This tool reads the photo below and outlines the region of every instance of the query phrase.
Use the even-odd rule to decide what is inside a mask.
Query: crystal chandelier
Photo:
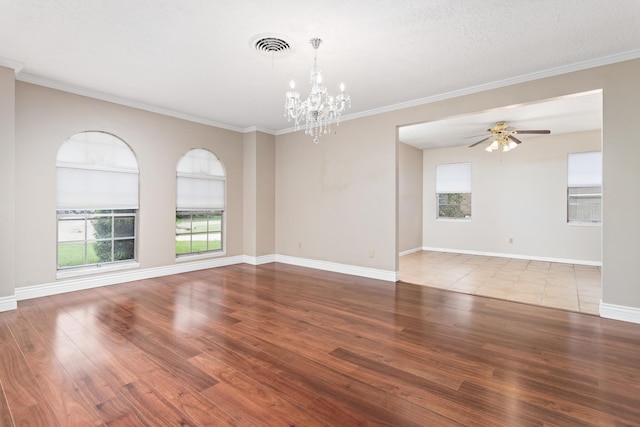
[[[305,122],[305,134],[313,137],[314,143],[318,143],[321,134],[327,134],[330,130],[331,122],[335,119],[337,125],[339,124],[341,115],[345,108],[350,107],[350,96],[345,93],[344,83],[340,87],[341,93],[335,97],[328,94],[326,89],[322,84],[322,77],[321,72],[317,67],[317,50],[323,40],[314,37],[310,42],[314,49],[314,64],[310,76],[310,80],[312,86],[310,94],[306,100],[301,101],[299,92],[295,90],[295,84],[293,79],[290,84],[291,90],[286,92],[285,115],[289,121],[294,120],[294,129],[299,131],[301,122]]]

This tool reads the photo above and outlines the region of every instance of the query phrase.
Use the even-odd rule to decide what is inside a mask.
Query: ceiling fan
[[[518,146],[522,141],[515,136],[517,134],[550,134],[551,130],[519,130],[507,125],[505,122],[499,122],[494,126],[486,131],[490,132],[489,136],[469,146],[471,148],[486,141],[492,141],[485,150],[491,152],[499,149],[504,152],[506,152]]]

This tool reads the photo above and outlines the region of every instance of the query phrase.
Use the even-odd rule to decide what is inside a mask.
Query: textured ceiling
[[[284,94],[293,78],[305,97],[313,53],[308,40],[316,35],[324,41],[318,53],[319,67],[323,70],[325,85],[334,93],[343,80],[352,98],[351,117],[452,92],[604,58],[640,57],[640,0],[482,0],[327,0],[321,3],[297,0],[0,0],[0,64],[14,66],[18,71],[18,79],[100,97],[240,130],[255,128],[278,133],[291,127],[283,116]],[[289,55],[271,57],[255,53],[248,41],[260,33],[277,33],[294,45]]]

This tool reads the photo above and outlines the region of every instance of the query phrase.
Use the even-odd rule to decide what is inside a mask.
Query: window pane
[[[202,252],[207,250],[207,234],[196,234],[192,235],[192,252]]]
[[[208,250],[217,250],[221,249],[221,242],[222,244],[221,237],[221,233],[209,233],[208,236]]]
[[[134,239],[127,239],[125,240],[118,240],[114,241],[114,261],[133,260],[134,258]]]
[[[471,193],[445,193],[443,194],[438,194],[438,218],[471,218]]]
[[[58,267],[69,267],[81,265],[85,264],[85,245],[84,240],[83,242],[67,243],[58,243]]]
[[[92,264],[112,262],[113,261],[112,254],[112,243],[111,239],[106,241],[92,242],[87,242],[87,263]]]
[[[211,232],[214,231],[221,231],[221,224],[222,218],[220,214],[210,214],[208,218],[208,227],[207,231]]]
[[[206,233],[207,229],[208,214],[194,214],[193,217],[192,229],[191,232],[194,233]]]
[[[112,238],[112,217],[100,217],[98,218],[92,218],[90,221],[90,226],[88,231],[94,233],[88,233],[93,235],[93,238],[98,239],[108,239]],[[90,230],[92,226],[93,230]],[[89,238],[92,236],[88,236]]]
[[[183,211],[176,211],[176,255],[180,255],[193,253],[195,254],[210,251],[218,251],[222,250],[222,229],[223,213],[220,211]]]
[[[192,226],[191,221],[191,214],[177,213],[176,216],[176,235],[186,234],[190,234]]]
[[[85,224],[86,224],[84,219],[74,219],[70,220],[64,219],[60,219],[58,222],[58,242],[79,241],[84,241],[85,237]]]
[[[191,251],[191,236],[189,235],[177,235],[176,238],[176,254],[183,254],[190,253]]]
[[[135,225],[135,221],[133,217],[115,217],[114,220],[114,237],[118,238],[119,237],[134,237]]]
[[[58,268],[64,268],[108,263],[122,261],[135,260],[135,232],[136,212],[116,211],[109,209],[101,210],[58,210]],[[73,241],[76,246],[70,245]]]
[[[583,222],[600,223],[602,220],[602,204],[601,187],[572,187],[568,189],[568,222]]]

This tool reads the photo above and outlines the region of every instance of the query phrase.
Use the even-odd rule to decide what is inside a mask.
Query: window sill
[[[226,251],[221,251],[217,252],[211,252],[196,254],[188,254],[176,256],[176,263],[183,262],[187,262],[197,260],[207,259],[212,258],[221,257],[226,255]]]
[[[57,279],[61,279],[70,278],[94,274],[106,273],[110,272],[126,270],[132,269],[141,267],[138,262],[124,262],[110,265],[94,266],[89,267],[57,271],[56,276]]]
[[[599,222],[567,222],[567,225],[571,226],[584,227],[601,227],[603,223]]]

